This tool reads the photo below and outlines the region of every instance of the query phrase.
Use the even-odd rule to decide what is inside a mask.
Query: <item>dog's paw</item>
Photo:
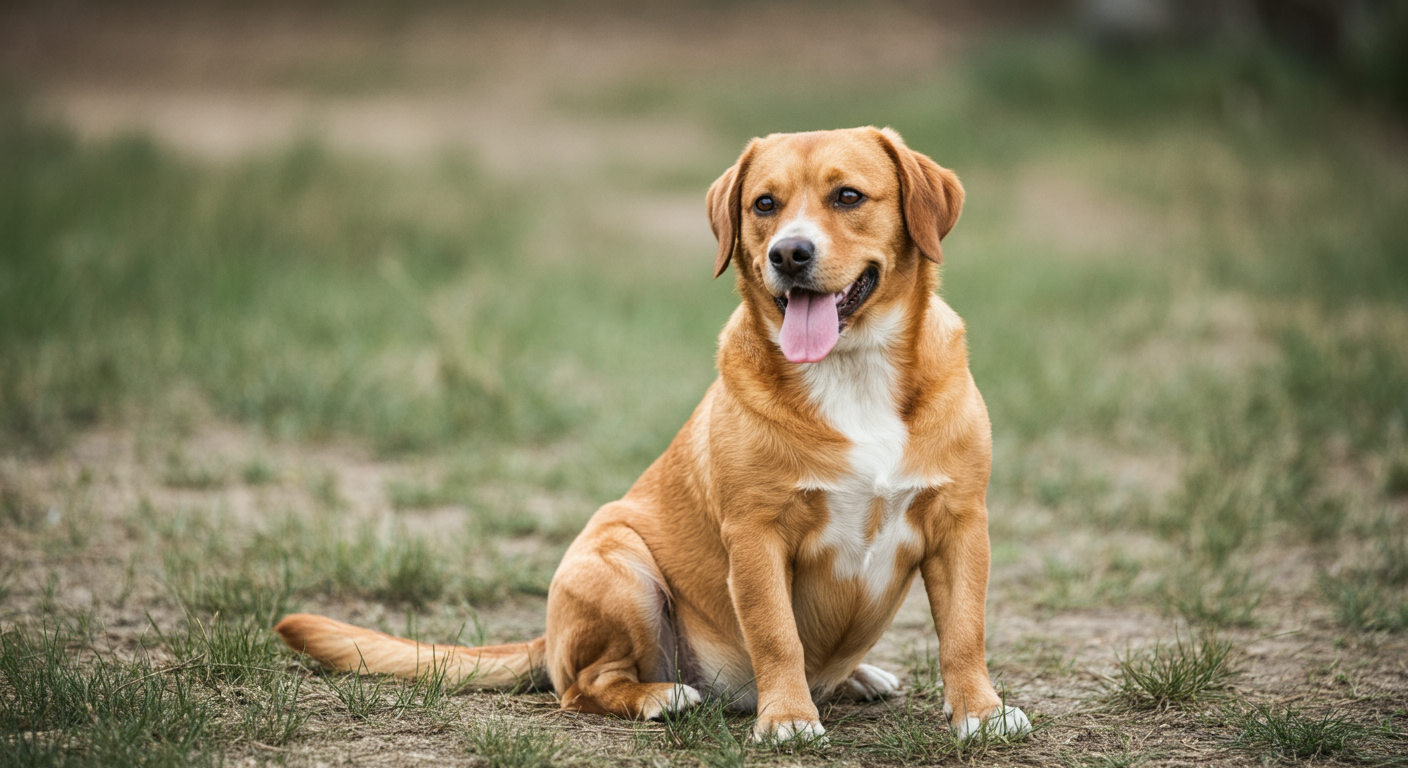
[[[894,675],[880,668],[866,664],[860,664],[842,685],[839,691],[842,697],[852,700],[863,701],[886,697],[896,692],[899,688],[899,679]]]
[[[818,720],[797,719],[781,721],[760,717],[750,737],[750,741],[783,745],[790,744],[799,746],[824,747],[828,744],[825,729]]]
[[[977,736],[993,736],[1007,738],[1021,738],[1031,733],[1032,727],[1028,717],[1018,708],[999,704],[985,719],[969,715],[961,723],[955,724],[954,728],[959,741],[966,741]]]
[[[642,708],[641,718],[646,719],[656,719],[666,714],[682,710],[699,704],[702,700],[699,692],[693,687],[682,684],[674,684],[661,693],[650,696]]]

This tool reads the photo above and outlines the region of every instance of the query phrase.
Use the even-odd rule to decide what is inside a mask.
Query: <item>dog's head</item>
[[[719,243],[715,277],[734,262],[744,299],[772,328],[785,357],[793,363],[820,361],[833,349],[842,335],[929,281],[916,278],[924,260],[941,261],[940,241],[958,219],[964,194],[956,176],[924,155],[908,149],[894,130],[868,128],[774,135],[752,141],[737,161],[709,188],[707,203],[712,227]]]

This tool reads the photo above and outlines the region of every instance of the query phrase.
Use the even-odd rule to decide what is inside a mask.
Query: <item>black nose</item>
[[[769,260],[773,268],[786,275],[793,276],[806,270],[809,266],[815,254],[815,246],[809,239],[798,237],[781,239],[769,251]]]

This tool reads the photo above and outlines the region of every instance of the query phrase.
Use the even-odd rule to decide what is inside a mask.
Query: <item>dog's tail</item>
[[[544,637],[522,643],[477,647],[426,644],[351,625],[318,615],[292,614],[283,618],[273,629],[288,646],[334,668],[345,671],[388,674],[408,678],[441,674],[447,684],[463,687],[483,688],[544,687],[548,685]]]

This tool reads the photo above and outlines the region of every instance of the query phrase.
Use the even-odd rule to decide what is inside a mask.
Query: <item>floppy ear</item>
[[[746,148],[736,163],[722,174],[710,187],[706,196],[706,204],[712,229],[718,241],[718,250],[714,267],[714,278],[720,276],[728,266],[737,243],[741,224],[741,198],[743,177],[754,150],[755,139]]]
[[[901,188],[902,210],[909,234],[924,256],[937,263],[942,261],[941,239],[952,229],[959,217],[964,197],[964,191],[956,175],[951,171],[938,165],[925,155],[908,149],[899,135],[891,129],[885,128],[879,131],[882,143],[896,164]]]

